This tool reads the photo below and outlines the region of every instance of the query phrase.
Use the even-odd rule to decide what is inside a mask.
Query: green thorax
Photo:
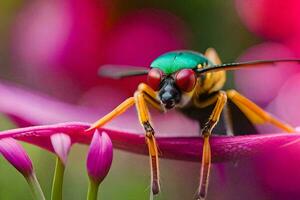
[[[153,61],[150,66],[153,68],[158,68],[162,70],[165,74],[171,74],[179,70],[184,69],[195,69],[200,64],[204,65],[211,64],[212,64],[205,56],[199,53],[192,51],[184,50],[180,50],[182,51],[174,51],[166,53],[160,56]]]

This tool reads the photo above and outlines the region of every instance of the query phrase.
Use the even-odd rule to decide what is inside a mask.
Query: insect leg
[[[203,139],[204,139],[203,143],[203,147],[202,160],[201,167],[200,184],[197,192],[196,199],[199,200],[205,199],[207,192],[211,163],[211,151],[210,147],[209,138],[213,129],[218,122],[223,109],[225,104],[227,100],[227,96],[225,92],[221,91],[218,93],[218,97],[214,108],[210,116],[208,121],[205,125],[202,131]]]
[[[135,103],[134,98],[135,97],[130,97],[123,102],[112,111],[94,123],[92,124],[90,128],[85,131],[88,131],[97,128],[101,127],[102,126],[113,119],[114,118],[122,114],[123,113],[130,107]]]
[[[146,95],[144,95],[145,99],[151,106],[160,111],[164,111],[163,110],[160,103],[157,99],[157,95],[156,93],[151,87],[144,83],[140,83],[138,87],[138,91],[142,92]]]
[[[275,126],[284,131],[289,132],[294,132],[294,128],[288,124],[285,123],[277,119],[273,116],[262,109],[254,103],[236,91],[234,90],[228,90],[227,93],[228,98],[240,109],[253,124],[260,124],[269,123]]]
[[[134,97],[130,97],[123,102],[112,111],[91,125],[91,126],[87,131],[97,128],[101,127],[102,126],[113,119],[114,118],[122,114],[123,113],[130,107],[134,104]],[[162,109],[159,102],[155,99],[155,93],[150,87],[143,83],[141,83],[140,85],[139,83],[138,91],[141,91],[145,93],[146,94],[145,97],[146,101],[155,108],[159,110],[163,110]]]
[[[100,127],[126,111],[130,107],[135,104],[137,109],[139,120],[141,124],[144,128],[146,133],[146,142],[148,146],[150,158],[151,167],[152,189],[152,193],[157,194],[160,188],[159,183],[159,176],[158,157],[158,153],[156,141],[154,135],[154,131],[150,123],[149,114],[146,102],[153,106],[155,108],[161,110],[160,103],[155,99],[156,95],[154,91],[150,87],[145,84],[140,84],[138,88],[137,92],[135,92],[134,96],[127,99],[112,111],[91,125],[92,126],[85,131],[88,131]]]
[[[152,186],[151,184],[152,193],[155,194],[159,193],[160,188],[159,179],[159,171],[158,154],[158,150],[155,138],[154,136],[155,132],[150,123],[149,114],[149,112],[146,104],[145,97],[146,94],[140,91],[136,91],[134,95],[135,100],[136,104],[136,108],[138,113],[140,123],[143,127],[145,131],[146,137],[145,137],[149,152],[150,163],[151,171],[151,180]]]

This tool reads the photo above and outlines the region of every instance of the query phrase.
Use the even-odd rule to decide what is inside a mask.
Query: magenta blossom
[[[11,44],[14,57],[13,62],[13,76],[27,84],[51,94],[74,102],[85,92],[98,86],[117,86],[125,91],[131,88],[131,94],[134,88],[143,78],[117,82],[97,77],[97,71],[100,65],[107,64],[128,64],[148,67],[153,59],[164,52],[187,47],[187,29],[182,21],[172,14],[165,11],[147,9],[123,15],[115,19],[111,19],[107,3],[90,0],[62,1],[57,0],[51,1],[42,1],[36,0],[29,3],[22,9],[13,26],[12,42]]]
[[[104,132],[100,133],[96,130],[93,135],[88,153],[87,162],[87,168],[88,174],[91,179],[98,184],[102,182],[102,181],[108,173],[109,170],[112,162],[113,151],[112,150],[112,143],[108,135]]]
[[[270,39],[274,39],[278,41],[283,41],[296,36],[300,33],[300,23],[299,19],[300,7],[300,2],[297,0],[284,0],[286,1],[278,0],[236,0],[236,8],[241,18],[245,23],[248,28],[254,33],[265,38]]]
[[[282,117],[282,119],[288,121],[295,126],[299,124],[300,124],[300,106],[299,108],[298,103],[300,100],[299,90],[300,84],[300,72],[292,76],[283,84],[278,93],[278,94],[274,100],[268,105],[267,110],[271,111],[275,114]]]
[[[293,38],[290,39],[284,42],[285,44],[286,45],[294,51],[299,58],[300,54],[300,34],[298,34],[297,37]]]
[[[36,0],[28,3],[21,11],[13,27],[12,50],[17,59],[14,59],[15,66],[20,66],[15,70],[16,75],[30,83],[35,86],[42,81],[49,84],[43,84],[43,88],[38,89],[44,89],[57,95],[62,95],[57,93],[61,91],[60,87],[64,86],[72,90],[71,94],[77,92],[71,82],[76,80],[77,86],[83,88],[89,87],[97,82],[97,78],[96,73],[101,60],[106,25],[108,22],[107,12],[105,8],[97,2],[89,0],[63,1],[56,0],[52,1],[40,1]]]
[[[275,98],[277,94],[280,89],[288,79],[290,77],[297,72],[300,72],[299,64],[294,64],[280,63],[275,66],[271,65],[267,65],[257,68],[253,69],[244,69],[235,71],[235,75],[234,79],[238,90],[249,98],[258,103],[262,105],[268,104],[271,100]],[[267,59],[294,58],[296,57],[295,53],[290,49],[282,44],[278,43],[270,42],[266,42],[261,44],[253,46],[245,51],[239,58],[240,61],[260,60]],[[268,85],[265,84],[267,80]]]

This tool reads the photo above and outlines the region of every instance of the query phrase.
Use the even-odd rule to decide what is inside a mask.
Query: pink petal
[[[270,152],[275,149],[281,148],[285,145],[294,141],[298,141],[300,137],[300,134],[283,134],[254,135],[238,136],[231,137],[223,136],[212,136],[211,140],[212,152],[212,160],[215,162],[219,162],[229,160],[235,160],[261,154],[264,152]],[[72,122],[74,123],[65,123],[52,125],[38,126],[16,129],[0,132],[0,139],[10,137],[31,143],[54,152],[50,140],[50,136],[57,133],[64,133],[70,136],[73,142],[85,144],[89,144],[92,138],[92,132],[84,132],[90,126],[87,124]],[[183,160],[200,161],[202,153],[202,137],[157,137],[157,141],[160,149],[162,158],[169,158]],[[148,154],[147,148],[145,142],[144,134],[137,134],[102,128],[98,131],[105,131],[110,137],[113,142],[114,147],[135,153]]]
[[[265,105],[273,99],[277,95],[279,90],[288,78],[295,73],[300,71],[300,64],[294,64],[280,63],[275,66],[271,65],[266,65],[258,68],[248,69],[239,70],[235,71],[235,79],[236,85],[239,91],[255,102],[260,104]],[[287,47],[281,44],[277,43],[266,42],[247,49],[245,53],[238,60],[245,61],[267,59],[269,59],[295,58],[295,54]],[[268,84],[265,83],[267,79]]]
[[[296,53],[297,57],[300,57],[300,34],[298,34],[297,37],[293,38],[289,39],[291,40],[285,41],[285,45],[287,45],[289,47]]]
[[[0,151],[3,156],[21,173],[25,176],[31,175],[33,170],[32,162],[31,161],[25,150],[23,148],[15,139],[11,138],[7,137],[9,138],[4,138],[0,139]]]
[[[102,3],[91,1],[84,1],[80,0],[74,1],[63,1],[55,0],[50,2],[37,0],[29,2],[21,9],[13,28],[12,46],[15,64],[19,67],[14,70],[21,78],[30,83],[35,87],[39,87],[41,82],[43,82],[43,86],[39,88],[57,95],[63,95],[63,92],[72,88],[74,93],[74,85],[83,89],[85,89],[98,84],[97,70],[102,61],[103,50],[106,25],[108,21],[107,10]],[[77,97],[72,93],[67,95]]]
[[[298,73],[293,76],[290,77],[282,87],[280,90],[278,96],[271,103],[267,108],[267,110],[272,112],[279,117],[295,126],[299,124],[300,124],[300,110],[299,106],[300,98],[299,92],[300,84],[300,73]]]
[[[236,6],[237,10],[241,17],[243,21],[250,30],[258,35],[268,39],[285,40],[295,36],[299,34],[300,26],[299,16],[300,10],[300,2],[297,0],[288,0],[284,1],[280,0],[236,0]]]
[[[259,178],[262,189],[267,190],[272,195],[271,200],[278,200],[283,198],[283,193],[287,194],[285,199],[298,199],[296,198],[290,198],[295,194],[299,195],[300,187],[299,181],[300,177],[300,173],[299,169],[300,163],[300,159],[298,153],[300,149],[299,146],[299,141],[294,143],[292,141],[289,145],[285,145],[284,148],[279,149],[272,151],[272,155],[265,153],[255,159],[253,163],[255,172]]]
[[[22,89],[11,84],[0,82],[0,91],[2,98],[0,98],[0,112],[7,114],[17,120],[17,123],[22,126],[34,125],[39,124],[47,124],[63,122],[70,121],[76,121],[91,122],[98,119],[99,115],[95,112],[91,111],[90,109],[77,106],[58,101],[51,97],[31,90]]]
[[[53,146],[53,149],[55,152],[59,157],[64,164],[66,164],[67,159],[68,155],[71,145],[71,140],[70,136],[67,135],[62,133],[58,133],[50,136],[51,142]]]
[[[145,9],[133,12],[126,16],[123,16],[119,22],[114,27],[109,35],[106,56],[106,62],[113,64],[127,64],[139,66],[150,66],[150,63],[158,56],[167,51],[185,48],[187,45],[187,28],[182,20],[181,20],[176,16],[166,11],[150,9]]]

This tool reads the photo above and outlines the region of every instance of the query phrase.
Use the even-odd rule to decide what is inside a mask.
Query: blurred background
[[[97,70],[101,64],[123,64],[141,66],[149,66],[152,60],[166,51],[182,49],[189,49],[202,52],[209,47],[214,47],[218,52],[223,62],[300,57],[300,2],[296,0],[235,0],[222,1],[218,0],[164,1],[154,0],[150,1],[94,0],[5,0],[0,2],[0,74],[1,82],[8,81],[45,93],[67,103],[86,106],[95,110],[111,109],[127,97],[131,95],[140,81],[144,81],[146,77],[119,81],[108,80],[97,76]],[[236,163],[217,165],[213,171],[208,199],[283,199],[296,199],[300,194],[300,177],[297,167],[300,161],[294,151],[287,151],[283,156],[270,159],[247,160]],[[300,124],[299,96],[300,82],[300,67],[295,64],[281,64],[275,68],[268,66],[262,69],[240,70],[234,73],[228,73],[227,88],[236,88],[242,93],[275,115],[295,126]],[[109,175],[102,184],[99,199],[117,199],[134,200],[147,199],[149,194],[148,157],[137,155],[115,150],[114,162]],[[162,160],[162,192],[156,199],[191,199],[196,190],[200,164],[196,163]],[[87,147],[76,145],[72,150],[67,167],[64,185],[64,199],[85,199],[88,179],[85,170],[85,156]],[[1,158],[0,167],[0,199],[31,199],[31,194],[21,175]],[[32,146],[24,144],[34,162],[38,177],[47,197],[50,198],[52,175],[54,168],[54,155]],[[0,121],[0,128],[4,130],[15,126],[3,115]],[[269,132],[276,131],[269,127],[260,127],[261,132]],[[293,181],[288,178],[293,177]]]

